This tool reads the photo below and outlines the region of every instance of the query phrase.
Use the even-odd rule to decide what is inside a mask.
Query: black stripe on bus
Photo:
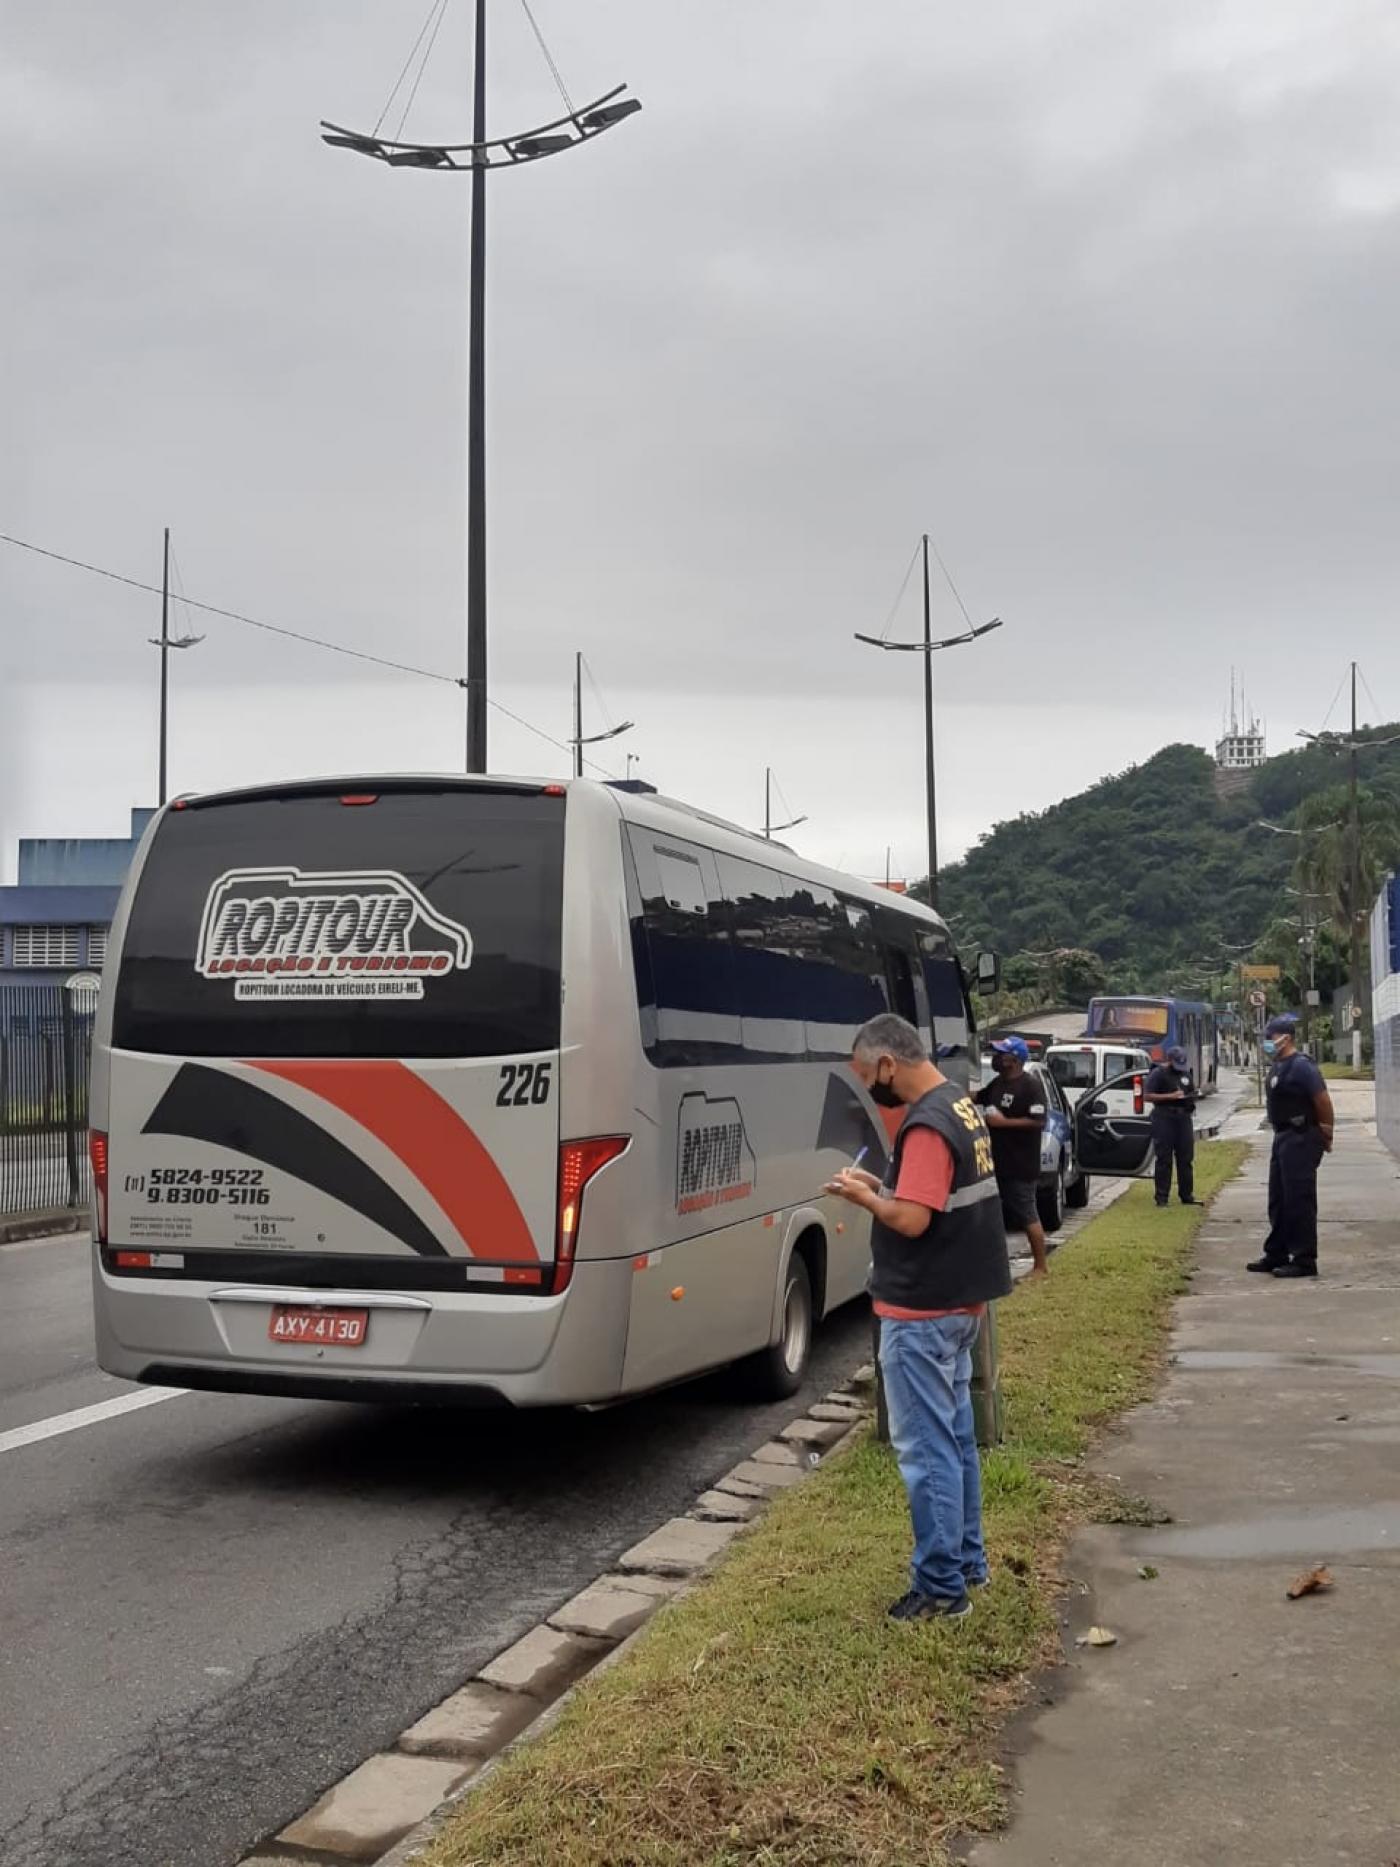
[[[345,1145],[282,1099],[233,1074],[194,1064],[182,1064],[143,1130],[214,1144],[284,1171],[355,1211],[425,1259],[449,1256],[444,1246],[397,1192]]]

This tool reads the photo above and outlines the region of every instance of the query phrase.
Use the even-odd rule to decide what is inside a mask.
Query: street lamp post
[[[163,534],[163,561],[161,595],[161,631],[159,637],[149,638],[150,643],[160,649],[159,712],[158,727],[158,806],[164,807],[168,794],[169,655],[173,651],[187,650],[204,640],[203,636],[188,635],[171,637],[169,626],[171,557],[170,544],[170,529],[166,527]]]
[[[487,649],[485,382],[486,251],[485,178],[489,169],[517,167],[575,148],[642,109],[640,100],[622,96],[627,87],[621,84],[589,104],[523,134],[488,140],[486,132],[486,0],[475,0],[472,142],[460,145],[400,142],[322,121],[323,141],[395,167],[471,173],[471,204],[469,293],[467,595],[466,712],[466,771],[476,773],[487,770]]]
[[[574,704],[574,733],[570,743],[573,753],[573,776],[580,779],[583,775],[584,756],[582,748],[615,738],[632,729],[635,723],[627,720],[600,733],[585,736],[583,732],[582,694],[583,686],[583,655],[577,651],[575,659]],[[630,754],[627,772],[630,778]]]
[[[771,840],[774,834],[786,831],[808,821],[805,814],[796,816],[784,822],[775,824],[772,819],[772,767],[765,767],[765,809],[763,835],[766,840]]]
[[[930,537],[923,533],[921,540],[922,560],[923,630],[922,641],[899,642],[857,633],[854,639],[886,651],[922,653],[924,660],[924,716],[927,857],[930,906],[938,906],[938,873],[935,756],[932,670],[932,655],[944,649],[965,644],[1004,625],[1000,617],[995,617],[986,623],[974,626],[968,617],[966,631],[956,636],[935,640],[931,634]]]

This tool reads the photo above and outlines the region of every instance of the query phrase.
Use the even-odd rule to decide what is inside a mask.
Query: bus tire
[[[1043,1229],[1047,1232],[1057,1232],[1063,1224],[1065,1201],[1065,1178],[1062,1163],[1051,1184],[1037,1188],[1037,1210]]]
[[[786,1267],[779,1339],[751,1359],[747,1366],[750,1387],[759,1398],[786,1399],[798,1390],[806,1376],[813,1336],[815,1313],[811,1278],[806,1261],[799,1251],[793,1250]]]
[[[1077,1210],[1087,1207],[1090,1198],[1091,1182],[1088,1174],[1080,1173],[1076,1179],[1065,1188],[1065,1203],[1067,1207]]]

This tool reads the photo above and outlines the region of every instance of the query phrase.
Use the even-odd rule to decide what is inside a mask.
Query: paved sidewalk
[[[970,1849],[973,1867],[1388,1867],[1400,1858],[1400,1707],[1395,1664],[1400,1622],[1400,1167],[1376,1140],[1371,1084],[1333,1083],[1339,1139],[1321,1174],[1320,1278],[1283,1283],[1243,1272],[1262,1241],[1269,1136],[1259,1133],[1243,1176],[1220,1194],[1201,1238],[1198,1269],[1175,1314],[1174,1365],[1157,1402],[1137,1410],[1095,1463],[1173,1516],[1162,1529],[1092,1527],[1074,1541],[1066,1571],[1086,1588],[1070,1599],[1067,1670],[1049,1682],[1056,1702],[1020,1727],[1011,1831]],[[1332,1568],[1334,1591],[1295,1602],[1284,1597],[1291,1578],[1318,1561]],[[1072,1640],[1094,1622],[1114,1630],[1117,1646],[1075,1650]]]

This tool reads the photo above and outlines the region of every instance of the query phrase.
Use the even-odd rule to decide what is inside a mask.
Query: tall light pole
[[[808,820],[805,814],[796,816],[784,822],[774,824],[772,817],[772,787],[773,773],[771,767],[765,767],[765,806],[763,835],[766,840],[771,840],[774,835],[798,826]]]
[[[485,180],[488,169],[518,167],[581,145],[642,108],[639,99],[624,97],[625,84],[547,124],[521,134],[488,141],[486,131],[486,0],[475,0],[472,141],[463,145],[406,143],[322,121],[323,141],[395,167],[472,173],[469,261],[468,456],[466,686],[466,770],[473,774],[487,770],[487,652],[485,380],[486,246]]]
[[[163,554],[161,606],[160,663],[158,789],[157,807],[163,807],[167,801],[168,757],[168,689],[169,655],[170,531],[166,526],[163,533]]]
[[[163,550],[161,596],[161,631],[159,637],[147,639],[160,650],[159,710],[158,725],[158,806],[164,807],[168,796],[169,656],[171,652],[189,649],[204,640],[203,636],[188,635],[171,637],[169,626],[171,556],[170,547],[170,529],[166,526],[163,533]]]
[[[585,736],[583,732],[582,698],[584,663],[582,653],[577,651],[575,659],[574,702],[574,732],[570,743],[573,753],[573,776],[582,778],[584,761],[583,747],[615,738],[632,729],[635,723],[629,720],[596,734]],[[630,755],[628,773],[630,777]]]
[[[935,758],[932,665],[933,654],[947,648],[963,645],[1004,625],[998,616],[981,625],[974,625],[964,611],[967,629],[959,635],[935,640],[931,633],[930,538],[925,532],[921,537],[923,598],[923,635],[921,641],[907,642],[893,641],[856,632],[855,639],[883,650],[920,653],[924,656],[924,715],[926,822],[928,857],[928,880],[930,905],[937,907],[939,887],[937,843]]]

